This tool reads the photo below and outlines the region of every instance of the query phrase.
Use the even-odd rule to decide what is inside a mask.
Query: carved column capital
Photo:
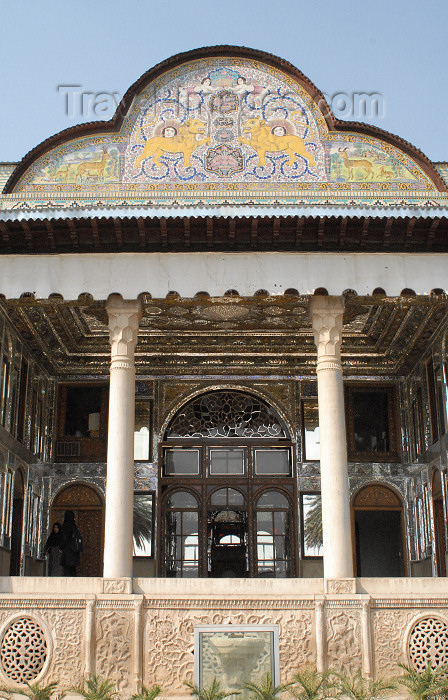
[[[111,354],[112,362],[111,369],[116,368],[120,368],[124,369],[133,367],[134,350],[136,345],[141,314],[141,302],[138,300],[124,300],[118,295],[112,295],[108,300],[106,304],[106,308],[109,320],[109,338],[111,346]]]
[[[344,305],[341,297],[333,296],[312,296],[310,302],[310,313],[315,343],[317,348],[318,364],[318,369],[340,369],[340,363],[342,332]]]

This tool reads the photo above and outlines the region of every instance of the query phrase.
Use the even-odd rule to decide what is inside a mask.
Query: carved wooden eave
[[[173,210],[163,216],[129,216],[46,218],[19,218],[0,222],[0,254],[85,253],[100,252],[109,253],[231,251],[386,252],[448,252],[448,216],[443,210],[430,216],[419,216],[408,210],[406,215],[383,216],[381,212],[345,215],[329,212],[323,215],[308,209],[298,214],[291,211],[263,216],[257,215],[250,216],[241,211],[238,216],[228,217],[214,215],[214,210],[203,216],[185,216]]]

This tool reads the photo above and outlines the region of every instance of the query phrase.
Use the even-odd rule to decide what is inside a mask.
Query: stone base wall
[[[448,660],[448,579],[347,579],[242,580],[90,579],[6,578],[0,579],[0,682],[11,687],[20,681],[37,679],[45,684],[55,681],[65,688],[78,684],[85,674],[95,673],[114,681],[123,697],[128,697],[143,683],[148,686],[159,682],[167,696],[187,695],[184,682],[194,679],[194,628],[207,625],[278,625],[280,680],[285,682],[304,665],[316,664],[319,669],[334,667],[352,673],[361,670],[365,676],[397,675],[397,662],[412,663],[418,668],[426,663],[429,654],[438,654],[438,662]],[[22,654],[24,646],[30,649],[25,665]]]

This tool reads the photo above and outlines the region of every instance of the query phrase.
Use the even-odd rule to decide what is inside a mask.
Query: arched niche
[[[357,576],[366,577],[396,577],[405,575],[407,567],[405,553],[403,504],[401,498],[395,490],[389,486],[381,483],[371,483],[358,490],[354,496],[352,506],[352,514],[355,572]]]
[[[177,410],[166,427],[161,445],[159,533],[159,566],[162,576],[189,577],[285,577],[297,575],[297,543],[295,535],[297,527],[297,488],[294,474],[293,443],[285,423],[276,410],[263,399],[251,393],[226,387],[197,395]],[[170,501],[172,492],[193,495],[199,506],[173,509]],[[270,504],[263,501],[263,494],[276,494],[278,500]]]
[[[63,522],[65,511],[72,510],[75,514],[75,519],[83,537],[84,545],[84,550],[81,556],[81,562],[78,571],[78,576],[102,576],[103,566],[104,531],[104,499],[97,489],[85,483],[73,483],[59,490],[53,499],[50,517],[50,532],[54,522]]]

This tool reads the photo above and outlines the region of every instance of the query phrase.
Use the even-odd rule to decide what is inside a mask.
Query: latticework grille
[[[167,438],[201,437],[208,438],[216,437],[227,438],[237,437],[252,438],[277,438],[288,437],[279,419],[271,409],[261,401],[254,397],[237,391],[216,391],[198,397],[185,406],[174,418],[167,431]]]
[[[429,616],[417,621],[410,633],[408,643],[409,655],[412,666],[418,671],[422,671],[431,663],[433,667],[439,666],[448,663],[448,626],[446,622],[438,618]]]
[[[0,650],[0,660],[4,674],[11,680],[20,683],[29,682],[35,679],[42,670],[47,659],[48,651],[47,644],[43,630],[34,619],[27,617],[22,617],[11,622],[3,634]]]

